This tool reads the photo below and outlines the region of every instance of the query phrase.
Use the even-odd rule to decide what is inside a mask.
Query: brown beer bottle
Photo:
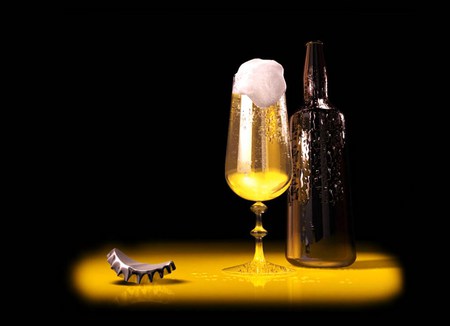
[[[290,117],[293,165],[293,179],[288,192],[288,209],[286,255],[287,259],[292,265],[310,267],[342,267],[351,265],[356,260],[356,251],[346,166],[347,155],[346,151],[345,126],[344,115],[330,103],[328,97],[326,64],[324,58],[323,43],[319,41],[311,41],[306,44],[306,55],[304,69],[304,106]]]

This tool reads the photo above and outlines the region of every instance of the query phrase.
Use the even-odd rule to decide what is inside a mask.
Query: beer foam
[[[284,69],[282,65],[273,60],[256,58],[242,63],[234,77],[234,82],[233,93],[242,94],[247,95],[258,107],[268,107],[277,103],[286,90],[286,84],[283,73],[284,73]]]

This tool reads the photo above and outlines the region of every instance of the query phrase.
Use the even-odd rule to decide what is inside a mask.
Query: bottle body
[[[347,170],[347,151],[345,139],[345,116],[328,101],[326,75],[321,44],[308,44],[304,78],[305,94],[305,106],[291,116],[290,120],[293,166],[293,178],[288,191],[288,209],[286,255],[287,259],[292,265],[310,267],[342,267],[351,265],[356,260],[356,253]]]
[[[314,267],[341,267],[350,265],[355,261],[356,257],[349,193],[346,170],[345,125],[344,116],[336,109],[328,110],[313,108],[304,108],[294,114],[291,118],[291,134],[293,156],[294,176],[288,192],[288,226],[286,256],[287,260],[294,265]]]

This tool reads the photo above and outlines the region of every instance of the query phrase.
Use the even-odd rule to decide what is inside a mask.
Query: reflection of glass
[[[264,294],[265,287],[268,283],[273,281],[276,279],[277,282],[287,282],[288,279],[294,277],[293,274],[280,274],[285,276],[287,277],[282,277],[282,276],[275,278],[270,274],[264,275],[266,274],[250,274],[246,275],[242,274],[242,275],[238,276],[238,279],[242,284],[242,280],[247,282],[251,284],[253,286],[253,290],[258,292],[254,292],[256,293],[260,293],[262,297]]]
[[[268,207],[262,202],[273,199],[281,195],[289,187],[292,175],[292,168],[286,102],[284,93],[276,104],[263,108],[258,106],[246,95],[237,94],[233,93],[229,123],[225,170],[226,181],[232,190],[241,197],[256,202],[250,207],[256,216],[256,227],[250,232],[255,239],[255,253],[251,262],[223,269],[227,272],[250,274],[256,273],[261,274],[271,274],[282,273],[291,271],[290,269],[266,261],[264,256],[262,239],[267,233],[262,224],[262,215]]]

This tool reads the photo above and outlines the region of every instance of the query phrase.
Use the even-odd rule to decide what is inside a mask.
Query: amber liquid
[[[286,190],[289,185],[290,177],[287,173],[283,173],[272,169],[272,170],[264,172],[236,173],[238,172],[227,174],[226,179],[231,189],[238,195],[243,198],[255,201],[259,200],[264,201],[277,197]]]
[[[257,107],[246,95],[233,94],[231,106],[225,166],[225,178],[230,188],[240,197],[253,201],[264,201],[276,198],[286,191],[290,184],[292,172],[290,144],[289,139],[289,130],[286,107],[284,96],[276,104],[266,108]]]
[[[289,262],[297,266],[320,267],[341,267],[351,265],[356,258],[350,203],[349,191],[347,183],[346,168],[345,139],[344,117],[337,109],[319,109],[304,109],[295,113],[291,118],[292,142],[294,173],[292,182],[288,192],[288,227],[286,257]]]

